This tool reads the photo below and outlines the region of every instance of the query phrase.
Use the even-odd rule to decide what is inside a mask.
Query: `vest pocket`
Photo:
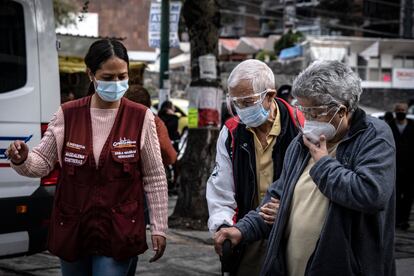
[[[114,167],[109,176],[111,180],[130,180],[132,181],[135,176],[135,173],[137,169],[138,164],[136,163],[138,162],[136,158],[133,158],[121,159],[112,152],[112,157],[115,162],[114,163]]]
[[[145,229],[143,213],[143,202],[133,201],[111,208],[111,210],[113,219],[112,220],[113,233],[112,240],[112,253],[120,259],[123,259],[143,253],[147,249]]]
[[[79,250],[79,243],[78,236],[80,221],[80,210],[69,205],[61,201],[55,205],[54,215],[49,235],[49,250],[58,256],[67,261],[74,261],[78,258]]]

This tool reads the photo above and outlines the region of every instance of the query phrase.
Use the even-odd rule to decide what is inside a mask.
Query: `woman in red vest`
[[[153,115],[151,111],[142,105],[134,103],[122,97],[128,88],[128,71],[129,61],[126,48],[119,41],[106,39],[93,42],[85,58],[92,95],[63,104],[56,113],[39,145],[29,152],[27,145],[21,141],[15,141],[9,146],[7,153],[12,163],[12,167],[21,175],[32,177],[41,177],[47,175],[58,161],[62,168],[56,192],[49,230],[48,250],[60,258],[63,276],[72,275],[126,275],[133,257],[144,252],[147,248],[143,207],[145,190],[150,211],[152,243],[155,254],[151,261],[155,261],[162,256],[166,245],[166,238],[168,202],[167,187]]]

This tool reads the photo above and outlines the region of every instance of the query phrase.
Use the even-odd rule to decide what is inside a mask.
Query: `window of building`
[[[392,69],[384,69],[384,67],[381,71],[381,77],[380,81],[387,82],[391,82],[392,80]]]
[[[402,56],[394,56],[393,62],[392,65],[393,63],[393,68],[401,68],[403,67],[403,63],[404,59]]]
[[[1,1],[0,4],[0,79],[0,93],[4,93],[23,87],[27,80],[26,48],[23,6],[20,4],[13,1]]]
[[[378,68],[371,68],[369,69],[369,73],[368,80],[371,81],[380,81],[380,69]]]
[[[404,62],[404,68],[414,68],[414,57],[412,56],[406,56]]]

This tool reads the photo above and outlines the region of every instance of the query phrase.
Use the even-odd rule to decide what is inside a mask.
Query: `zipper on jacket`
[[[244,144],[240,147],[246,151],[249,156],[249,165],[250,169],[255,177],[254,179],[253,196],[252,195],[250,206],[254,206],[253,205],[257,190],[257,172],[254,171],[253,168],[251,161],[251,154],[249,150],[247,148],[247,143],[242,143]]]

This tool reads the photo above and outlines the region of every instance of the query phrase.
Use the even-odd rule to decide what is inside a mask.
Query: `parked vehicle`
[[[60,104],[60,97],[58,59],[52,0],[1,0],[0,6],[0,137],[0,258],[4,257],[36,253],[45,250],[46,246],[47,229],[53,201],[53,197],[57,180],[57,171],[52,172],[50,176],[40,179],[23,177],[19,175],[10,168],[10,164],[5,155],[6,148],[13,140],[25,140],[31,149],[39,143],[43,133],[47,128],[47,124]]]
[[[369,115],[371,115],[371,116],[384,120],[385,112],[376,112]],[[407,116],[407,118],[413,120],[414,120],[414,115],[413,113],[409,113],[408,111]],[[395,114],[394,117],[395,119]]]

